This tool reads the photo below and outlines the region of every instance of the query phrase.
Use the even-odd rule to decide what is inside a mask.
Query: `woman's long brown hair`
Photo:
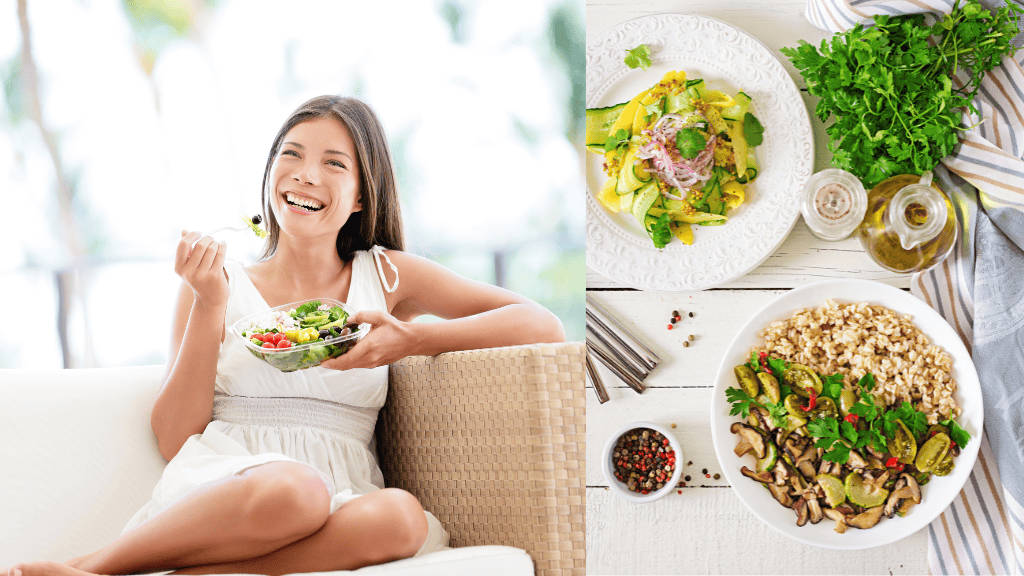
[[[394,169],[387,139],[379,119],[368,105],[355,98],[327,95],[313,98],[299,106],[289,117],[279,130],[270,150],[263,179],[261,197],[268,238],[257,260],[265,260],[276,252],[281,230],[271,208],[270,173],[285,136],[291,128],[302,122],[318,118],[335,117],[346,126],[353,141],[360,170],[360,198],[362,210],[352,215],[339,231],[336,243],[338,254],[344,262],[350,260],[356,251],[368,250],[376,244],[394,250],[404,250],[404,237]]]

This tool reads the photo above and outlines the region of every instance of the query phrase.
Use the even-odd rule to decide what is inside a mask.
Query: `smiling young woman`
[[[162,453],[169,462],[150,502],[132,518],[121,537],[102,549],[63,564],[52,562],[25,563],[11,568],[9,574],[123,574],[143,572],[280,574],[354,569],[442,548],[448,538],[442,526],[406,491],[386,488],[370,445],[377,414],[387,394],[387,364],[409,355],[565,340],[561,323],[552,313],[515,293],[466,279],[431,261],[405,252],[399,204],[390,154],[382,126],[369,106],[352,98],[321,96],[304,103],[284,123],[272,144],[264,175],[262,197],[268,237],[259,261],[248,267],[226,258],[225,246],[194,232],[182,232],[174,269],[184,279],[177,305],[167,372],[150,419]],[[373,327],[350,352],[310,369],[284,374],[250,355],[236,338],[226,338],[226,327],[242,316],[282,304],[320,297],[335,298],[358,310],[349,320]],[[445,322],[411,323],[420,314],[433,314]]]

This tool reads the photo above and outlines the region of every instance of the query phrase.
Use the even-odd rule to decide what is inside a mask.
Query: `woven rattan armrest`
[[[410,357],[391,365],[389,395],[377,425],[377,448],[386,485],[406,489],[417,496],[425,508],[435,514],[449,532],[451,547],[499,544],[522,548],[532,556],[538,575],[585,574],[585,411],[584,350],[582,342],[508,347],[441,354],[435,357]]]

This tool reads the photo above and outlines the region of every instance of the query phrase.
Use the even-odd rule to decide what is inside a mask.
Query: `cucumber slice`
[[[623,103],[615,105],[601,108],[586,109],[586,145],[589,146],[593,145],[600,146],[603,154],[603,146],[606,141],[611,127],[619,117],[626,107],[628,103]]]
[[[643,170],[642,162],[637,165],[633,165],[636,159],[637,149],[635,143],[630,145],[623,159],[617,183],[616,189],[617,193],[621,195],[633,192],[643,186],[645,182],[651,180],[651,175]],[[644,179],[640,178],[638,174],[646,175]]]
[[[889,494],[889,490],[882,488],[877,488],[865,483],[863,477],[858,472],[851,472],[847,476],[844,482],[844,487],[846,496],[852,503],[865,508],[872,508],[884,504]]]
[[[762,472],[770,470],[775,466],[778,456],[778,451],[774,443],[770,442],[766,442],[766,453],[764,458],[757,459],[756,468],[756,472]]]
[[[816,480],[822,488],[825,494],[826,502],[830,508],[834,508],[844,502],[846,497],[844,485],[842,481],[837,477],[830,474],[819,474],[816,478]]]
[[[647,229],[645,220],[648,212],[660,194],[656,181],[652,181],[644,185],[638,190],[633,202],[632,213],[639,223]]]
[[[733,98],[736,104],[722,110],[721,113],[723,119],[730,121],[738,121],[743,119],[749,108],[751,98],[743,92],[739,92]]]

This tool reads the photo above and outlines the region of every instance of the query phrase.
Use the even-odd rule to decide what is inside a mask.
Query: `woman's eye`
[[[292,155],[296,157],[298,157],[299,156],[297,152],[293,150],[289,149],[287,149],[281,151],[281,155]]]
[[[336,166],[342,168],[347,168],[342,163],[336,160],[330,160],[327,162],[329,165]]]

